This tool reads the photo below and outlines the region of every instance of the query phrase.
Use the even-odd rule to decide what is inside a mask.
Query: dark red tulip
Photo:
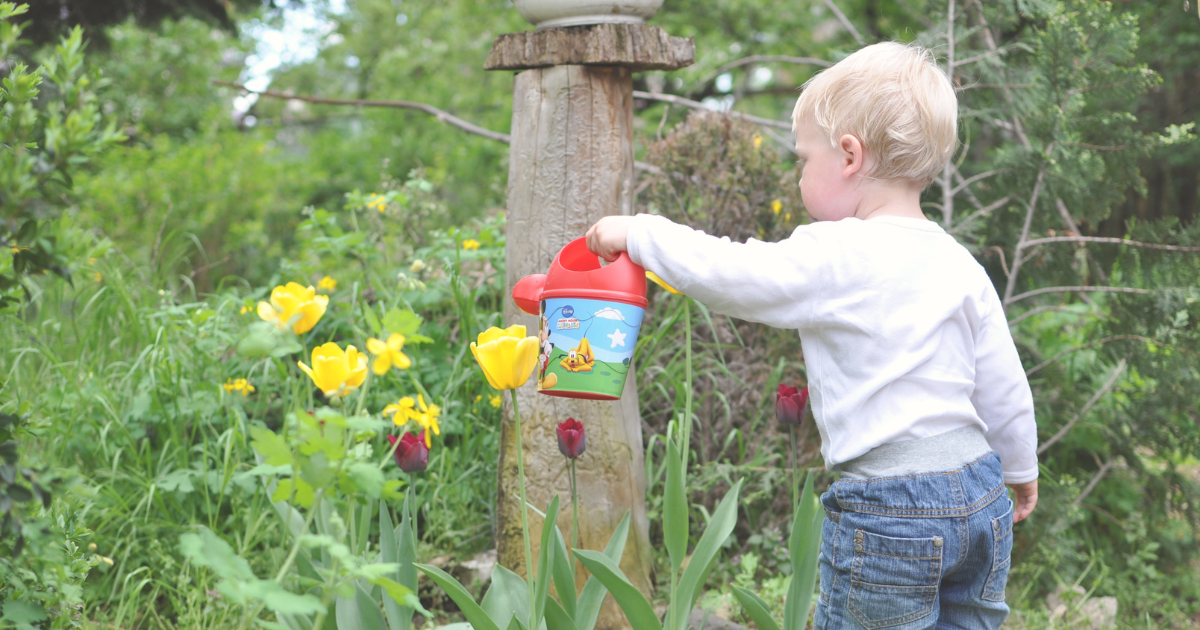
[[[559,424],[556,430],[559,450],[566,457],[572,459],[578,458],[586,449],[586,432],[583,424],[572,418],[568,418],[567,420]]]
[[[780,384],[777,392],[776,407],[777,420],[779,424],[801,426],[805,418],[808,395],[808,387],[801,389]]]
[[[412,473],[424,471],[428,466],[429,449],[426,445],[423,430],[420,434],[406,433],[399,439],[400,443],[394,452],[394,457],[398,466],[405,472]],[[387,435],[390,444],[394,446],[398,438],[394,435]]]

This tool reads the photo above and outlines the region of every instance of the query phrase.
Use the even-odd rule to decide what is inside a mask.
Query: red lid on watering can
[[[649,305],[646,296],[646,278],[644,268],[632,262],[626,252],[621,252],[617,260],[602,267],[599,257],[587,250],[585,238],[579,238],[566,245],[555,258],[547,274],[535,274],[524,278],[515,285],[512,294],[513,300],[522,311],[535,315],[540,314],[540,304],[543,299],[559,297],[573,297],[622,302],[645,308]]]

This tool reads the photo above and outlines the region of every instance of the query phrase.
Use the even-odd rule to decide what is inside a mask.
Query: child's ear
[[[848,178],[863,171],[863,167],[865,162],[865,154],[863,146],[860,140],[855,136],[851,134],[844,134],[839,140],[839,147],[841,150],[841,156],[843,168],[843,177]]]

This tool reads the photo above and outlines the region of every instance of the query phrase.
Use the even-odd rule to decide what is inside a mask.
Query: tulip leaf
[[[593,575],[603,583],[627,617],[633,630],[662,630],[662,627],[650,603],[640,591],[632,585],[616,563],[605,555],[591,550],[575,550],[575,555]]]
[[[753,620],[759,630],[780,630],[778,623],[772,618],[767,604],[756,594],[744,588],[734,585],[732,589],[733,595],[741,604],[749,617]]]
[[[386,504],[381,504],[379,517],[381,554],[383,562],[401,564],[392,576],[398,583],[401,579],[400,575],[403,569],[400,558],[400,544],[390,516],[390,510]],[[385,594],[383,600],[385,616],[388,622],[390,630],[408,630],[411,626],[412,611],[405,612],[399,601]]]
[[[791,535],[789,541],[789,550],[792,567],[792,577],[785,605],[784,622],[784,630],[802,630],[806,624],[817,575],[817,562],[819,550],[821,522],[824,517],[824,511],[816,495],[812,492],[813,482],[813,473],[809,471],[801,495],[799,503],[796,507]]]
[[[387,626],[382,614],[374,599],[359,586],[355,585],[352,597],[336,597],[335,610],[338,630],[387,630]]]
[[[529,593],[527,584],[521,577],[498,563],[494,566],[490,585],[481,602],[481,606],[498,627],[506,627],[513,617],[527,619],[529,615]]]
[[[553,535],[557,530],[557,518],[559,511],[559,498],[556,494],[551,500],[547,508],[541,534],[538,564],[536,577],[530,580],[530,585],[534,592],[534,610],[529,627],[537,629],[541,624],[550,583],[552,579],[552,569],[555,547]]]
[[[738,498],[742,481],[738,480],[728,492],[714,511],[680,579],[672,606],[683,613],[675,615],[678,627],[667,630],[684,630],[685,624],[708,574],[715,563],[717,555],[736,525]]]
[[[546,603],[546,608],[545,613],[547,630],[577,630],[572,617],[559,603],[553,599],[548,599]]]
[[[552,571],[554,584],[563,610],[568,614],[572,621],[572,628],[574,623],[576,604],[576,586],[574,576],[574,572],[564,539],[561,532],[556,525],[554,528],[555,548]]]
[[[431,578],[454,601],[474,630],[499,630],[498,626],[474,600],[469,592],[454,578],[437,567],[421,564],[414,565]]]
[[[604,585],[593,575],[588,578],[577,600],[575,616],[575,623],[578,630],[593,630],[599,614],[600,609],[607,591]],[[630,524],[630,512],[627,511],[608,541],[604,554],[608,558],[613,562],[619,565],[622,558]]]
[[[382,326],[372,307],[364,301],[362,304],[363,314],[367,324],[374,335],[378,336],[382,334]]]
[[[678,571],[686,554],[688,539],[688,512],[686,492],[683,479],[684,475],[683,466],[676,440],[667,438],[667,465],[663,512],[663,537],[673,569]]]

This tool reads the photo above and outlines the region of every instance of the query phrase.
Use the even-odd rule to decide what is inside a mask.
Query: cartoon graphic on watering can
[[[596,400],[615,400],[620,398],[631,362],[647,304],[645,271],[623,252],[615,262],[602,267],[598,257],[587,250],[585,239],[581,237],[565,246],[552,263],[548,273],[528,276],[518,282],[511,293],[514,301],[523,312],[540,316],[539,337],[541,348],[537,369],[538,391],[545,395]]]

